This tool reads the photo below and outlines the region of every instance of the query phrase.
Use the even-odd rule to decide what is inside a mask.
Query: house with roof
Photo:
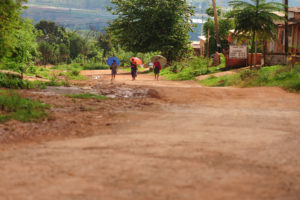
[[[206,37],[204,36],[199,36],[198,39],[199,37],[199,41],[192,41],[192,43],[191,44],[194,51],[194,55],[196,56],[200,56],[204,57],[205,55],[205,45]]]
[[[265,64],[267,65],[286,64],[287,60],[285,54],[285,25],[284,21],[280,21],[278,22],[274,22],[277,24],[278,28],[278,35],[277,40],[271,41],[266,43],[265,48]],[[300,55],[300,7],[293,7],[288,9],[288,38],[289,54],[295,55]],[[275,13],[282,16],[284,16],[284,13]]]

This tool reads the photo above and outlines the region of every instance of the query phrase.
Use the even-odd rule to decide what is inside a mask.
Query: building
[[[200,56],[201,51],[200,48],[200,41],[192,41],[192,43],[191,44],[194,51],[194,55],[196,56]]]
[[[285,25],[284,21],[279,21],[281,22],[274,22],[277,24],[278,28],[278,35],[277,40],[268,42],[265,47],[265,53],[266,51],[265,59],[265,63],[266,65],[287,64],[287,59],[285,55]],[[295,54],[300,55],[300,7],[292,7],[294,8],[289,8],[288,17],[288,25],[289,29],[288,32],[289,50],[289,54]],[[284,17],[284,13],[276,13],[279,15]]]
[[[205,45],[206,37],[204,36],[200,36],[198,38],[201,40],[197,41],[192,41],[192,43],[191,44],[194,51],[194,55],[196,56],[200,56],[204,57],[205,55]]]

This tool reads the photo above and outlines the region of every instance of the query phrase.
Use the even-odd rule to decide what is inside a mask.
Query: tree
[[[206,10],[206,14],[212,17],[214,17],[214,11],[213,7],[208,7]],[[221,8],[217,6],[216,10],[217,8],[217,16],[220,16],[221,14]]]
[[[39,50],[41,51],[43,63],[45,64],[49,63],[56,64],[59,62],[67,62],[71,52],[70,37],[70,36],[64,28],[59,26],[54,22],[50,21],[40,21],[39,23],[35,25],[36,29],[42,32],[42,34],[38,37],[39,45]]]
[[[209,55],[210,55],[214,54],[217,50],[216,33],[215,25],[213,20],[209,18],[208,19],[206,23],[205,23],[203,28],[206,38],[208,38],[208,29],[210,33],[209,40]],[[221,19],[219,20],[220,34],[220,38],[221,48],[224,49],[228,49],[228,44],[227,37],[229,34],[229,30],[234,29],[234,25],[233,20],[229,19]]]
[[[45,65],[50,62],[51,58],[53,57],[54,51],[54,47],[48,43],[44,41],[40,42],[39,46],[39,50],[41,54],[42,57],[42,61],[44,65]]]
[[[112,39],[109,33],[101,33],[98,38],[98,42],[97,44],[102,50],[103,48],[103,54],[102,58],[105,59],[108,53],[109,54],[112,50],[113,48]],[[105,61],[103,60],[102,60],[103,62]]]
[[[38,44],[37,46],[36,38],[37,34],[31,21],[30,20],[20,19],[18,26],[19,27],[15,32],[14,34],[16,39],[16,44],[14,45],[14,49],[12,50],[12,54],[9,58],[10,61],[14,63],[14,65],[13,69],[21,73],[22,77],[24,72],[33,65],[33,62],[37,56],[37,50]]]
[[[77,34],[73,32],[74,33],[69,33],[70,43],[70,55],[72,59],[74,59],[79,56],[77,55],[83,54],[84,39]]]
[[[63,43],[62,42],[59,46],[60,62],[67,62],[67,60],[70,55],[70,51],[69,47],[65,44]]]
[[[111,3],[115,5],[107,9],[113,14],[118,16],[110,25],[109,30],[121,46],[121,47],[133,52],[142,52],[142,53],[154,51],[160,51],[169,61],[182,59],[189,51],[189,37],[188,32],[192,31],[192,24],[190,23],[190,16],[193,15],[193,9],[189,6],[185,0],[151,0],[147,1],[143,0],[134,0],[136,1],[128,0],[111,0]]]
[[[257,36],[263,37],[265,39],[275,39],[277,35],[277,27],[275,23],[276,20],[280,21],[284,19],[273,12],[276,11],[282,11],[283,5],[279,3],[271,2],[266,2],[266,0],[252,0],[249,2],[238,0],[233,0],[235,1],[230,1],[230,5],[233,6],[233,10],[232,14],[235,19],[235,31],[234,36],[240,36],[247,35],[251,34],[252,39],[251,50],[251,54],[250,69],[252,69],[253,54],[253,50],[256,49]],[[255,50],[255,55],[257,52]]]
[[[27,0],[1,0],[0,3],[0,61],[6,56],[10,56],[15,47],[17,43],[17,39],[15,36],[14,32],[18,29],[20,25],[19,20],[20,22],[20,14],[23,8],[22,4],[23,2],[27,2]]]
[[[23,9],[25,8],[22,4],[28,0],[2,0],[0,3],[0,61],[4,63],[7,68],[20,72],[22,77],[24,72],[33,66],[33,62],[37,54],[36,32],[30,20],[21,19],[20,15]]]

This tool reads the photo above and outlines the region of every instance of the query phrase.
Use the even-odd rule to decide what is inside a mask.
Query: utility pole
[[[285,21],[286,19],[285,24],[285,52],[286,60],[287,62],[287,58],[289,49],[288,32],[288,0],[282,0],[284,1],[285,9]]]
[[[208,28],[207,39],[206,38],[207,42],[207,50],[206,48],[207,54],[207,71],[206,71],[208,74],[209,60],[209,44],[210,32]]]
[[[214,19],[216,30],[216,35],[217,49],[218,51],[222,50],[220,49],[221,47],[220,39],[219,30],[218,17],[216,5],[216,0],[212,0],[213,4],[214,15]]]

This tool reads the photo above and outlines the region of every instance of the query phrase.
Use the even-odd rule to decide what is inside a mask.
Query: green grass
[[[165,77],[169,80],[194,80],[196,76],[224,71],[225,67],[225,60],[224,56],[221,56],[221,64],[217,66],[215,66],[209,67],[209,71],[207,73],[207,70],[206,59],[197,57],[193,57],[184,61],[180,62],[174,62],[172,66],[162,69],[160,74]]]
[[[41,102],[33,100],[19,96],[16,92],[8,91],[3,91],[2,89],[0,97],[0,122],[4,122],[13,119],[24,122],[27,122],[38,121],[46,118],[47,116],[46,110],[50,108],[50,106]]]
[[[17,89],[26,89],[39,88],[43,88],[45,87],[44,83],[37,81],[32,82],[20,79],[0,72],[0,87],[4,88]]]
[[[36,72],[37,75],[43,78],[50,79],[50,80],[54,78],[54,79],[58,76],[66,76],[68,80],[87,80],[88,78],[84,76],[80,75],[81,70],[82,70],[85,68],[76,63],[72,63],[74,64],[66,65],[68,64],[55,65],[50,68],[50,69],[43,67],[37,67]],[[28,75],[32,75],[34,76],[36,74],[26,74]]]
[[[102,63],[88,63],[90,64],[85,64],[83,68],[85,70],[105,70],[109,69],[109,66],[105,63],[106,64]]]
[[[138,68],[137,72],[140,73],[149,73],[148,69],[147,71],[146,68],[138,67]],[[120,67],[119,69],[129,72],[131,72],[131,67]]]
[[[66,71],[79,70],[79,71],[83,69],[83,68],[80,64],[74,63],[72,64],[65,64],[55,65],[50,68],[50,69],[55,70]]]
[[[0,72],[0,87],[4,88],[15,89],[43,89],[47,87],[48,86],[67,86],[71,85],[67,82],[65,81],[56,81],[58,80],[54,77],[51,77],[51,79],[49,82],[35,81],[29,81],[16,78],[10,75],[5,74]]]
[[[65,95],[65,96],[73,98],[84,99],[94,99],[103,100],[110,99],[107,97],[103,96],[94,94],[86,93],[84,94],[73,94]]]
[[[264,67],[258,70],[245,70],[233,75],[228,75],[220,77],[216,77],[212,76],[204,80],[198,81],[202,84],[209,86],[230,86],[245,87],[268,86],[278,86],[288,90],[293,91],[300,92],[300,65],[295,66],[295,68],[291,70],[286,66],[274,65],[276,66]]]
[[[81,70],[82,70],[85,68],[80,65],[76,63],[74,63],[69,65],[65,64],[52,66],[50,72],[51,74],[51,70],[55,70],[59,72],[55,75],[62,76],[66,76],[68,80],[87,80],[88,78],[84,76],[80,75]]]

